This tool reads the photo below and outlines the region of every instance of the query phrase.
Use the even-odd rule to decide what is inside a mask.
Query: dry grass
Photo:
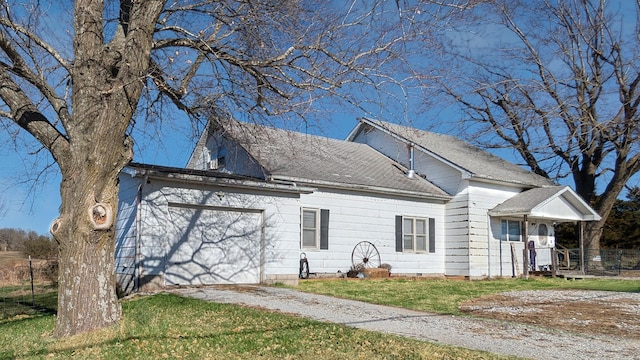
[[[17,320],[0,326],[0,359],[65,359],[71,357],[85,359],[270,359],[490,359],[507,359],[511,358],[482,352],[446,346],[351,328],[335,324],[320,322],[274,312],[233,305],[214,303],[165,294],[128,299],[123,304],[124,317],[120,325],[93,333],[60,340],[51,338],[54,320],[53,316]]]

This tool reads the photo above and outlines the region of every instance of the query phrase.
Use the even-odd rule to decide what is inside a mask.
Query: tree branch
[[[11,110],[9,117],[13,120],[21,127],[30,133],[48,149],[59,164],[63,165],[68,157],[69,145],[68,141],[65,136],[56,129],[37,108],[31,101],[21,88],[12,80],[5,70],[0,70],[0,96]]]

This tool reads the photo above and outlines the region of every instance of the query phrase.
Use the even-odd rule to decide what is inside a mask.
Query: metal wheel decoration
[[[354,248],[352,252],[352,262],[354,269],[378,268],[381,264],[380,255],[375,245],[368,241],[360,241]]]

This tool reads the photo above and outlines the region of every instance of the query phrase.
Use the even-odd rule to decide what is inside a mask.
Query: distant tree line
[[[50,238],[50,237],[38,234],[34,231],[26,231],[22,229],[2,228],[0,231],[0,251],[17,251],[21,252],[26,256],[30,256],[36,259],[55,259],[57,255],[57,243]]]
[[[625,200],[617,199],[609,216],[604,225],[601,240],[601,247],[609,249],[640,249],[640,187],[634,187],[629,190]],[[574,224],[567,223],[556,226],[556,238],[558,243],[563,246],[570,248],[578,248],[578,238]]]

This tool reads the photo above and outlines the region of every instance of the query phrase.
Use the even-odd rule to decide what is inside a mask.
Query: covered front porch
[[[530,189],[519,194],[496,206],[488,212],[491,226],[489,244],[498,243],[499,260],[498,276],[522,276],[526,278],[533,272],[538,273],[542,272],[552,275],[557,275],[560,269],[570,267],[572,261],[576,262],[576,256],[565,249],[559,249],[555,240],[555,226],[560,223],[577,223],[580,229],[579,234],[578,267],[576,271],[584,273],[584,242],[582,229],[585,222],[600,220],[600,216],[568,186],[556,186]],[[495,258],[495,249],[489,248],[490,258]]]

